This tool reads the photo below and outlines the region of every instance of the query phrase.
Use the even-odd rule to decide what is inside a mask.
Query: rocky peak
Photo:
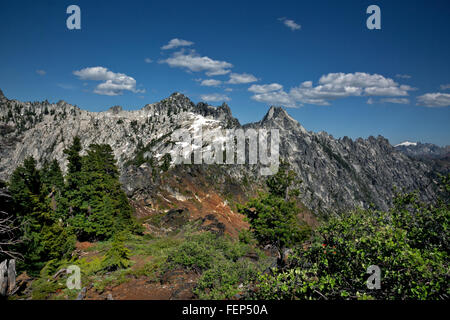
[[[285,121],[296,123],[299,123],[289,115],[286,111],[286,110],[281,107],[271,106],[269,110],[260,122],[263,124],[267,122],[271,122],[276,121],[276,122]]]
[[[211,106],[203,102],[199,102],[196,106],[194,112],[206,117],[211,117],[217,120],[222,121],[229,127],[240,127],[240,124],[238,120],[232,116],[231,110],[227,104],[225,103],[218,107]]]
[[[189,105],[194,103],[187,97],[183,94],[178,92],[173,92],[168,98],[162,101],[166,101],[171,103],[180,104],[184,104]]]
[[[3,102],[7,100],[8,100],[4,95],[2,90],[0,88],[0,101]]]
[[[287,117],[287,114],[285,110],[281,107],[271,106],[270,108],[264,117],[262,121],[262,122],[270,120],[274,118],[283,118]]]
[[[183,99],[183,98],[185,99],[189,99],[186,96],[179,92],[176,92],[172,93],[169,97],[169,98],[176,99],[180,98]]]
[[[67,102],[63,100],[59,100],[56,104],[57,106],[61,106],[68,105],[68,103]]]
[[[124,109],[120,106],[116,105],[117,106],[110,107],[108,110],[108,112],[115,114],[121,113],[120,112]]]
[[[281,107],[271,106],[268,112],[258,124],[262,127],[277,128],[283,130],[292,130],[298,132],[307,133],[307,130],[296,120],[291,117],[286,111],[286,110]]]
[[[189,110],[193,108],[195,105],[190,99],[183,94],[182,94],[178,92],[175,92],[172,94],[167,98],[160,101],[160,104],[167,108],[180,108]]]
[[[224,111],[226,113],[230,115],[231,115],[231,110],[227,103],[224,102],[219,108],[220,109]]]
[[[185,112],[197,114],[217,120],[221,121],[228,127],[240,126],[238,120],[233,117],[229,106],[225,103],[218,107],[212,106],[206,103],[202,102],[195,104],[186,96],[178,92],[175,92],[167,98],[155,103],[147,105],[143,108],[153,114],[164,115],[168,115],[168,116]]]

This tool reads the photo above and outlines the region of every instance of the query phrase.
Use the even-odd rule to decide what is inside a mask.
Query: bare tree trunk
[[[16,260],[12,259],[10,261],[9,259],[8,274],[8,294],[12,294],[13,290],[14,291],[16,283],[16,270],[15,261]]]
[[[16,260],[13,259],[9,260],[9,266],[8,264],[8,260],[4,260],[4,261],[0,263],[0,296],[4,297],[8,295],[13,293],[16,285],[16,278],[15,261]]]
[[[14,251],[15,246],[22,241],[18,238],[19,230],[19,226],[12,213],[13,207],[13,201],[11,196],[8,191],[5,187],[0,187],[0,258],[4,258],[8,257],[13,258],[19,258],[22,256],[20,254]]]
[[[7,260],[4,260],[4,261],[0,263],[0,296],[6,296],[8,285],[7,266]]]

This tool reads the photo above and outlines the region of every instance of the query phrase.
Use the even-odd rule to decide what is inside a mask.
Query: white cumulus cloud
[[[318,83],[315,87],[312,81],[305,81],[296,87],[291,88],[288,92],[283,90],[282,87],[277,90],[273,90],[270,92],[263,91],[277,88],[276,84],[256,86],[252,86],[250,91],[258,93],[251,98],[257,101],[274,103],[276,98],[280,99],[279,104],[287,103],[291,106],[306,104],[323,105],[330,105],[330,101],[355,96],[360,96],[401,97],[409,96],[409,91],[416,90],[410,86],[399,84],[393,80],[378,74],[371,74],[360,72],[354,73],[331,73],[321,76]],[[366,103],[374,103],[374,100],[370,99]],[[397,100],[398,103],[402,100]]]
[[[307,81],[303,83],[299,87],[295,87],[290,90],[290,94],[294,97],[295,100],[300,102],[321,105],[329,105],[329,101],[352,96],[385,96],[389,97],[408,96],[408,92],[415,89],[407,85],[400,85],[393,80],[377,74],[372,74],[357,72],[355,73],[330,73],[321,77],[317,86],[313,86],[311,82]]]
[[[230,78],[227,83],[232,84],[243,84],[250,83],[258,81],[258,80],[254,75],[245,73],[240,74],[236,73],[231,73],[230,76]]]
[[[161,47],[162,50],[167,50],[179,47],[190,46],[194,44],[193,42],[181,39],[175,38],[171,40],[170,39],[169,43]]]
[[[207,76],[221,75],[229,73],[233,65],[225,61],[221,61],[212,59],[206,56],[201,56],[193,50],[188,53],[182,52],[184,51],[175,52],[172,56],[165,60],[161,60],[160,63],[165,63],[172,67],[182,68],[194,72],[205,72]]]
[[[439,93],[427,93],[423,95],[417,97],[417,105],[422,105],[428,107],[446,107],[450,106],[450,94],[442,93],[437,92]]]
[[[102,83],[98,84],[93,92],[101,95],[105,95],[114,96],[123,94],[123,91],[130,91],[136,93],[142,93],[146,90],[140,90],[136,89],[136,80],[133,78],[122,73],[116,73],[111,71],[104,67],[99,66],[95,67],[90,67],[75,71],[72,73],[82,80],[102,81]]]

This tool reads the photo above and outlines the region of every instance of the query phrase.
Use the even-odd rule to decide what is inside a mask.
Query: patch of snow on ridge
[[[406,141],[404,142],[403,142],[394,146],[394,147],[403,146],[416,146],[417,144],[417,142],[412,142]]]

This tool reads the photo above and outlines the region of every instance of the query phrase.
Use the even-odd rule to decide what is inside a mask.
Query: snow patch
[[[416,146],[417,144],[417,142],[414,142],[406,141],[404,142],[403,142],[394,146],[394,147],[403,146]]]

